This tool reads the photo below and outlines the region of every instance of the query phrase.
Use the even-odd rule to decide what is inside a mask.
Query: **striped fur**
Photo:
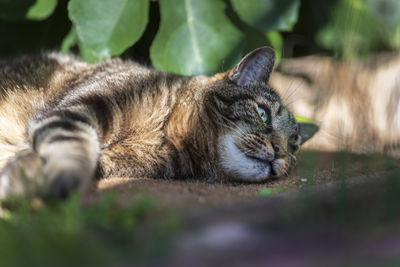
[[[201,76],[185,77],[156,71],[139,65],[133,62],[114,59],[91,65],[71,56],[52,53],[20,58],[10,62],[0,62],[0,170],[0,199],[12,195],[39,195],[65,197],[73,190],[85,190],[94,177],[127,176],[131,177],[225,179],[261,181],[273,176],[285,175],[295,163],[295,152],[302,141],[298,125],[291,114],[281,103],[279,97],[267,84],[274,60],[273,51],[267,47],[254,51],[231,71],[210,77]],[[264,123],[257,112],[258,105],[262,105],[268,112],[271,121]]]

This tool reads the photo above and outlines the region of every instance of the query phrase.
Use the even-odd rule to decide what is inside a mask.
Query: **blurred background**
[[[139,0],[134,1],[114,0],[88,0],[84,1],[74,0],[1,0],[0,5],[0,54],[2,58],[45,50],[59,50],[80,53],[87,61],[95,61],[112,56],[122,56],[150,63],[160,69],[186,74],[196,74],[201,71],[210,74],[230,67],[237,58],[257,47],[267,45],[273,46],[283,57],[288,58],[314,54],[324,54],[347,60],[367,56],[373,53],[384,51],[398,51],[400,47],[400,2],[395,0],[326,0],[322,1],[302,0],[254,0],[242,1],[238,0],[198,1],[168,0],[161,1]],[[202,67],[181,69],[165,61],[179,56],[183,66],[188,61],[201,62]]]

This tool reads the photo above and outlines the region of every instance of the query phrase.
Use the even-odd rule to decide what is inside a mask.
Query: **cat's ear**
[[[302,122],[300,123],[299,123],[301,140],[300,146],[301,145],[303,144],[312,137],[319,129],[319,128],[316,124],[307,122]]]
[[[275,61],[275,51],[270,47],[262,47],[252,51],[243,58],[229,73],[229,79],[234,82],[239,86],[247,86],[255,82],[263,82],[268,83],[269,78],[272,71],[274,67]]]

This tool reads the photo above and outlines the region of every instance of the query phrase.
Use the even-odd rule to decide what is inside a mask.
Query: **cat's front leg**
[[[28,196],[41,195],[59,198],[66,198],[72,191],[85,190],[90,183],[94,176],[100,151],[100,147],[97,133],[90,118],[86,116],[84,112],[60,110],[46,114],[31,122],[30,129],[31,149],[20,153],[8,163],[0,177],[0,193],[3,187],[3,198],[13,195],[26,195]]]

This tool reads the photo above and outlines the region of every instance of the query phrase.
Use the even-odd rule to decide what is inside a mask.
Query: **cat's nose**
[[[279,144],[274,144],[272,145],[275,153],[275,158],[279,158],[283,156],[284,155],[284,151],[283,147]]]

